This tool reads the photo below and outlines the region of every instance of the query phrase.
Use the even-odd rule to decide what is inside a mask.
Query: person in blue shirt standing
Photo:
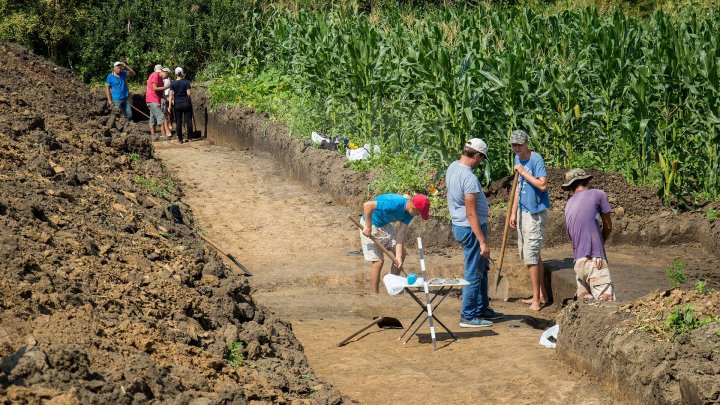
[[[391,267],[391,274],[399,275],[405,255],[403,247],[409,224],[415,216],[420,215],[423,220],[427,220],[429,216],[430,203],[428,197],[420,193],[410,199],[398,194],[383,194],[363,204],[363,213],[360,222],[364,229],[360,233],[361,242],[365,260],[372,262],[370,277],[372,292],[378,295],[379,291],[380,276],[384,261],[383,251],[368,237],[372,235],[389,250],[395,249],[396,262]],[[399,222],[397,229],[393,226],[394,222]]]
[[[541,252],[546,224],[547,212],[550,207],[548,188],[547,174],[543,158],[539,153],[529,150],[529,138],[526,132],[518,129],[512,132],[510,138],[510,144],[515,154],[514,168],[519,174],[517,193],[513,203],[509,223],[510,227],[517,229],[519,254],[528,268],[531,281],[533,294],[532,298],[523,300],[533,310],[539,310],[546,304],[545,299],[546,295],[544,279],[544,269],[541,257]]]
[[[129,99],[129,92],[127,84],[127,76],[135,76],[135,71],[125,63],[119,61],[114,63],[113,70],[107,77],[106,82],[106,94],[108,106],[113,106],[123,111],[127,119],[131,120],[132,116],[131,105]]]
[[[491,319],[500,319],[504,315],[489,308],[488,287],[488,262],[490,258],[490,249],[487,239],[489,207],[480,182],[471,169],[481,166],[487,158],[488,147],[485,142],[478,138],[473,138],[466,142],[460,158],[449,165],[446,174],[448,208],[451,214],[452,230],[455,237],[463,249],[465,265],[464,278],[471,284],[462,288],[462,306],[459,326],[466,328],[486,327],[494,325]]]

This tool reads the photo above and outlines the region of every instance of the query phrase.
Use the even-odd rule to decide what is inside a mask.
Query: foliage
[[[706,211],[706,216],[708,220],[708,221],[712,222],[717,219],[720,219],[720,211],[719,211],[711,208]]]
[[[697,280],[695,285],[698,292],[703,295],[707,293],[707,282],[704,280]]]
[[[664,326],[664,331],[669,334],[670,338],[674,339],[679,336],[690,332],[700,327],[716,322],[720,321],[720,319],[711,316],[699,318],[690,303],[683,307],[677,307],[673,310],[665,321]]]
[[[407,155],[403,154],[382,154],[372,162],[373,166],[381,169],[379,173],[375,178],[370,185],[370,192],[374,194],[389,193],[387,192],[412,194],[417,193],[429,194],[428,189],[431,179],[431,174],[428,167],[422,164],[425,162],[418,161]]]
[[[687,264],[683,262],[675,259],[672,266],[666,269],[666,276],[668,281],[674,289],[687,280],[687,276],[684,274],[683,270]]]
[[[324,11],[279,9],[261,16],[255,42],[242,53],[226,56],[235,73],[243,75],[244,98],[253,101],[255,89],[261,94],[272,78],[292,88],[289,92],[275,92],[275,105],[291,105],[294,97],[312,101],[304,108],[286,112],[291,117],[304,118],[316,131],[349,137],[360,144],[381,145],[383,150],[422,160],[441,171],[457,156],[464,141],[471,136],[481,136],[490,145],[488,177],[498,178],[511,172],[511,154],[506,138],[514,128],[523,127],[531,134],[533,147],[545,156],[547,165],[557,167],[584,166],[622,173],[631,182],[656,185],[659,195],[668,203],[683,201],[687,194],[720,195],[720,154],[716,146],[720,139],[719,62],[720,44],[718,15],[693,15],[677,20],[659,11],[640,21],[619,11],[603,14],[592,8],[542,15],[525,8],[488,7],[484,5],[429,8],[422,14],[396,7],[368,15],[340,8]]]
[[[236,368],[242,366],[245,360],[243,353],[244,341],[236,341],[230,345],[228,354],[227,359],[227,363],[231,366]]]
[[[175,185],[172,179],[170,178],[163,180],[136,175],[132,178],[133,183],[143,187],[150,191],[158,197],[160,198],[167,199],[176,191]]]
[[[134,162],[138,162],[141,158],[139,154],[137,153],[131,152],[133,153],[127,153],[125,154],[130,160]]]

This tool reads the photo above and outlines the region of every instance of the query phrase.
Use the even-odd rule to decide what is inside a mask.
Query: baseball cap
[[[116,66],[121,65],[124,63],[120,61],[116,61],[118,62],[114,62],[113,66],[115,67]]]
[[[562,184],[562,189],[569,189],[573,182],[592,178],[594,176],[587,174],[583,169],[575,168],[568,171],[565,176],[566,183]]]
[[[481,153],[486,157],[487,157],[487,152],[488,148],[486,143],[482,140],[478,138],[472,138],[465,143],[465,146],[470,148]]]
[[[156,64],[154,67],[154,71],[157,72],[161,71],[163,68],[161,64]]]
[[[427,196],[422,194],[416,194],[411,200],[413,204],[420,212],[421,217],[424,221],[429,219],[430,202]]]
[[[523,130],[520,129],[516,129],[511,133],[510,138],[510,144],[523,144],[527,142],[529,138],[527,133]]]
[[[182,68],[180,67],[176,67],[174,71],[175,75],[184,75],[184,72]]]

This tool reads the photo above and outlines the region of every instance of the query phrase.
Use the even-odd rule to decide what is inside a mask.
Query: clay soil
[[[48,63],[13,44],[0,43],[0,172],[0,403],[194,403],[246,403],[255,401],[281,403],[338,403],[342,400],[338,391],[315,376],[289,323],[255,303],[247,279],[228,266],[194,234],[192,210],[181,202],[181,191],[153,154],[152,146],[137,125],[108,110],[101,95],[72,80],[71,72]]]

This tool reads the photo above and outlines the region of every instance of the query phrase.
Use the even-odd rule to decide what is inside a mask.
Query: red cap
[[[424,221],[429,219],[430,202],[427,196],[422,194],[417,194],[411,200],[414,206],[420,211],[421,217]]]

